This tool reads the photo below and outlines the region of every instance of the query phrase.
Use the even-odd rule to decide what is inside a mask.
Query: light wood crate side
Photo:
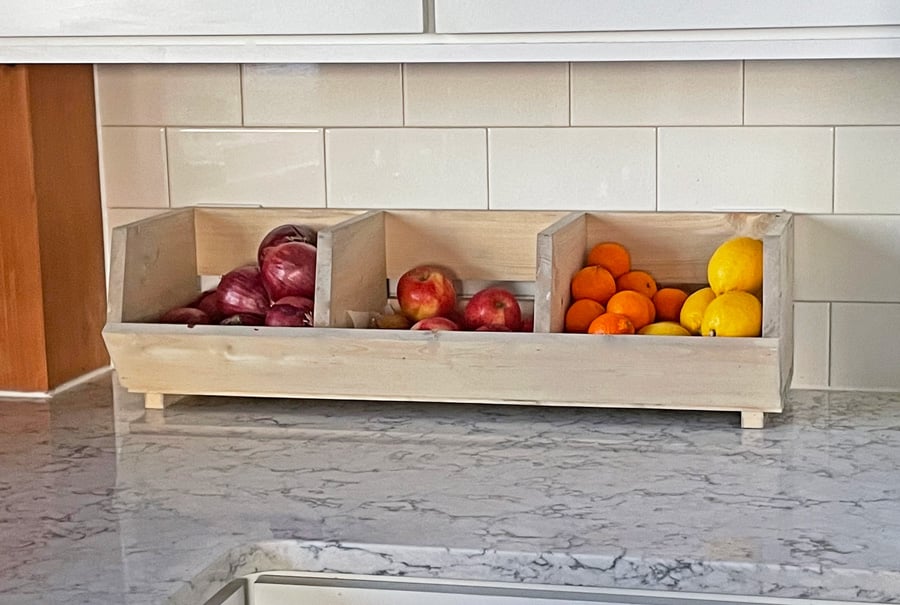
[[[754,213],[592,213],[588,215],[586,256],[592,246],[602,241],[616,241],[626,246],[631,254],[632,269],[648,271],[663,285],[697,285],[707,283],[707,264],[710,256],[724,240],[737,236],[762,237],[773,219],[773,215]]]
[[[268,209],[246,208],[194,208],[197,238],[197,264],[200,275],[221,275],[239,266],[257,263],[257,252],[259,244],[265,235],[273,228],[286,223],[304,224],[319,230],[359,215],[362,211],[315,209],[294,209],[288,208]]]
[[[783,214],[777,216],[763,237],[764,255],[763,282],[763,337],[779,338],[779,353],[780,383],[783,393],[790,386],[793,368],[793,215]]]
[[[534,282],[535,278],[536,252],[536,234],[566,214],[559,212],[491,211],[437,211],[386,211],[386,257],[388,278],[395,279],[411,268],[424,263],[445,267],[459,280],[514,281]]]
[[[537,235],[537,278],[535,289],[534,332],[563,332],[566,312],[571,302],[570,282],[572,276],[582,267],[586,242],[586,213],[575,213],[561,219]]]
[[[385,269],[385,217],[383,211],[372,211],[320,231],[318,245],[314,325],[318,327],[351,327],[348,311],[373,312],[381,311],[387,303],[387,277]]]
[[[778,342],[772,339],[698,339],[690,337],[646,338],[632,335],[606,339],[585,335],[381,331],[325,328],[298,330],[271,328],[266,330],[235,326],[233,332],[214,326],[182,326],[147,325],[110,327],[107,336],[122,384],[132,391],[173,393],[339,399],[499,403],[612,407],[648,407],[677,409],[781,411],[777,369]]]
[[[170,308],[191,302],[199,293],[200,283],[196,262],[196,245],[193,210],[183,209],[114,228],[111,240],[111,250],[108,322],[134,322],[151,321]]]

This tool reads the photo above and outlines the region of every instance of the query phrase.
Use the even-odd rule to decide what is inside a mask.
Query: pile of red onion
[[[205,324],[294,327],[312,326],[316,268],[316,250],[317,232],[306,225],[284,224],[271,230],[260,242],[257,253],[257,264],[238,267],[224,275],[215,289],[204,292],[190,305],[169,310],[160,317],[159,323],[196,325]]]

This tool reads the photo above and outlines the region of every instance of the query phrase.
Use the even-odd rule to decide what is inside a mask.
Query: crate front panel
[[[108,325],[104,335],[115,359],[121,383],[132,391],[195,394],[465,402],[478,402],[594,406],[643,406],[688,409],[781,411],[778,383],[777,339],[697,339],[689,337],[650,338],[637,336],[608,338],[584,335],[385,331],[326,328],[292,329],[205,326],[121,325]]]

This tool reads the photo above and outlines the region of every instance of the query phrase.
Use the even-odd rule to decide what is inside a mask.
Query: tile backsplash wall
[[[900,161],[900,60],[838,60],[830,61],[745,61],[621,63],[296,65],[106,65],[97,67],[106,206],[111,227],[178,206],[217,204],[301,207],[555,209],[658,211],[784,208],[796,212],[795,273],[795,386],[900,390]]]

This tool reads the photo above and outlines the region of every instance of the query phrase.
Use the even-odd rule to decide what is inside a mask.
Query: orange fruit
[[[658,289],[656,282],[650,274],[644,271],[634,270],[626,273],[620,276],[616,279],[617,290],[630,290],[638,292],[650,298],[656,294]]]
[[[597,317],[605,312],[603,305],[596,301],[589,299],[576,300],[568,309],[565,318],[565,332],[586,333],[592,321]]]
[[[687,298],[687,293],[678,288],[663,288],[658,290],[652,298],[656,311],[658,321],[671,321],[678,322],[682,306]]]
[[[592,248],[588,256],[587,265],[594,265],[604,267],[611,273],[614,278],[618,278],[621,275],[630,271],[631,265],[630,255],[628,251],[623,245],[616,242],[601,242]]]
[[[618,292],[609,299],[606,307],[608,312],[615,313],[627,316],[631,321],[635,329],[638,330],[654,321],[656,313],[652,301],[646,296],[638,292],[630,290],[623,290]]]
[[[599,316],[592,321],[588,329],[588,334],[635,334],[635,327],[628,317],[620,314],[607,312]]]
[[[571,284],[571,292],[574,299],[592,299],[604,305],[616,291],[616,285],[615,280],[609,271],[599,266],[588,266],[578,271],[572,279]]]

